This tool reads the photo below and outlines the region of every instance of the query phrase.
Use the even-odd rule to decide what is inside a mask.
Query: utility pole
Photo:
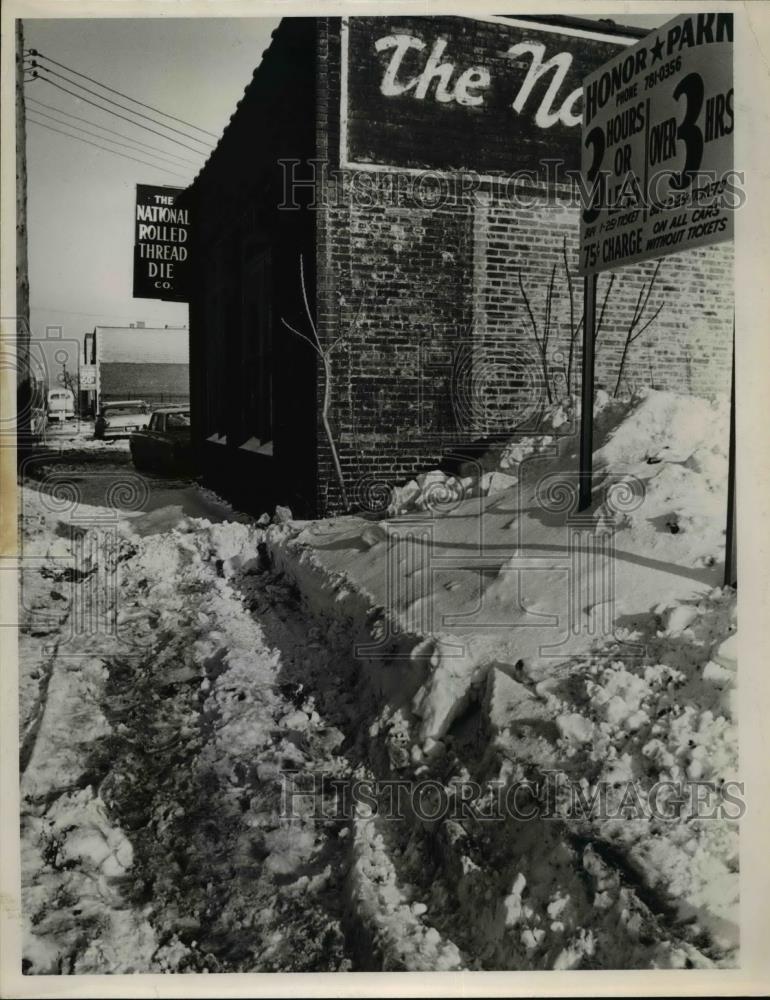
[[[32,389],[30,374],[30,324],[28,258],[26,128],[24,90],[24,41],[22,20],[16,19],[16,100],[15,104],[16,122],[16,348],[17,370],[17,437],[20,457],[29,438]]]

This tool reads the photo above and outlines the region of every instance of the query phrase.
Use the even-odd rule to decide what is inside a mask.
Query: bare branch
[[[567,281],[569,298],[570,318],[570,334],[568,360],[566,376],[566,387],[568,397],[572,392],[572,375],[575,341],[577,337],[579,328],[575,326],[574,311],[574,292],[567,250],[567,242],[566,235],[563,239],[563,246],[562,248],[565,272]],[[582,326],[582,317],[579,325]]]
[[[643,283],[640,289],[636,304],[635,305],[633,314],[629,329],[633,331],[641,317],[641,311],[640,306],[645,290],[645,284]]]
[[[643,327],[636,333],[631,338],[630,342],[632,343],[636,341],[659,315],[663,308],[663,304],[661,304],[656,311]]]
[[[350,331],[345,331],[339,335],[325,351],[325,356],[328,356],[332,354],[340,342],[348,337]]]
[[[631,322],[628,327],[624,346],[621,356],[616,384],[613,396],[617,397],[623,376],[624,367],[630,346],[639,339],[644,332],[654,321],[663,309],[663,303],[640,329],[636,329],[642,320],[660,269],[662,257],[657,263],[648,286],[643,284],[638,297]]]
[[[323,353],[319,348],[309,337],[292,326],[283,318],[281,319],[282,324],[289,330],[301,339],[310,345],[313,350],[323,358]]]
[[[323,352],[316,326],[309,305],[305,281],[303,256],[300,254],[300,277],[303,300],[307,317],[316,342],[321,353]]]
[[[523,298],[525,303],[532,327],[534,339],[537,346],[540,357],[546,395],[549,403],[553,403],[553,397],[551,391],[550,385],[546,351],[548,334],[547,325],[543,333],[542,339],[538,336],[537,327],[532,311],[529,300],[524,288],[520,269],[518,275],[519,284]],[[550,292],[546,302],[546,324],[549,322],[550,306]]]
[[[608,299],[615,280],[615,274],[611,272],[609,282],[605,292],[605,294],[598,321],[595,326],[594,333],[594,345],[596,345],[603,322]]]
[[[568,289],[570,308],[570,330],[574,336],[575,327],[574,320],[574,297],[572,279],[568,258],[567,249],[567,243],[566,236],[563,237],[563,257]]]
[[[286,328],[311,346],[322,361],[324,372],[324,386],[321,419],[326,435],[341,494],[343,506],[346,511],[350,509],[350,505],[339,454],[329,416],[332,400],[332,370],[331,355],[339,344],[357,327],[366,297],[366,289],[364,289],[352,327],[342,332],[326,349],[321,343],[317,327],[310,308],[305,279],[303,258],[300,254],[300,280],[305,313],[312,332],[312,338],[294,327],[282,318],[281,322]]]
[[[553,293],[556,271],[556,263],[552,268],[551,276],[547,293],[546,300],[543,339],[543,351],[546,352],[550,336],[550,331],[552,311]]]
[[[536,324],[532,311],[528,297],[524,288],[520,269],[518,275],[518,279],[521,292],[532,327],[534,338],[538,347],[541,348],[540,340],[538,336]]]
[[[632,332],[641,320],[644,314],[662,262],[662,258],[657,261],[656,266],[650,281],[649,285],[643,284],[637,303],[637,307],[644,294],[644,300],[639,311],[635,310],[631,328]]]
[[[657,279],[658,274],[662,263],[662,257],[657,261],[655,269],[651,277],[642,308],[642,315],[643,315],[648,303],[649,298]]]

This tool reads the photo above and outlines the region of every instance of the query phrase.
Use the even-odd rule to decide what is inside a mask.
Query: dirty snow
[[[129,452],[129,437],[99,439],[94,436],[94,421],[78,418],[62,425],[49,424],[42,437],[42,443],[48,450],[59,452],[81,451],[86,452],[106,452],[125,453]]]
[[[681,783],[709,782],[723,791],[738,780],[735,705],[738,642],[735,593],[721,585],[727,410],[723,404],[653,391],[630,402],[598,398],[595,504],[582,521],[574,511],[575,405],[554,408],[538,436],[512,441],[472,475],[427,474],[395,492],[390,517],[293,522],[283,513],[269,526],[180,517],[137,534],[132,520],[71,528],[32,491],[24,490],[25,595],[22,631],[22,830],[27,969],[32,972],[649,968],[733,966],[738,960],[738,815],[734,808],[703,819],[670,794]],[[360,804],[342,818],[317,812],[336,800],[326,788],[292,797],[292,819],[281,814],[288,770],[298,779],[423,783],[426,803],[458,803],[474,787],[473,808],[430,814],[410,801],[401,820]],[[84,584],[108,568],[118,574],[118,588],[103,587],[105,634],[72,627]],[[606,794],[606,814],[574,814],[568,792],[578,788],[584,801]],[[513,791],[523,811],[490,821],[500,797]],[[654,792],[662,809],[651,816],[633,810]],[[106,533],[112,540],[100,558],[86,556]]]

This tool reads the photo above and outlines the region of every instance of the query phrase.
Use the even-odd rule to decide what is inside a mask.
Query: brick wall
[[[361,179],[338,168],[340,60],[338,19],[319,19],[317,156],[329,166],[316,227],[319,334],[328,345],[345,333],[331,359],[333,428],[348,489],[355,503],[374,508],[386,494],[384,487],[435,465],[457,446],[532,426],[546,394],[545,379],[519,282],[519,272],[538,328],[542,330],[547,292],[554,268],[548,379],[552,395],[564,392],[570,340],[570,307],[563,251],[565,244],[572,275],[575,323],[582,313],[582,280],[577,275],[578,218],[558,189],[535,189],[528,206],[513,204],[503,188],[491,182],[472,192],[435,177],[438,193],[433,200],[412,176],[382,170]],[[728,391],[733,314],[732,246],[725,244],[664,258],[641,325],[660,308],[660,314],[628,352],[620,394],[644,385],[702,394]],[[597,385],[614,392],[626,333],[639,297],[656,268],[654,262],[616,272],[597,345]],[[319,420],[318,459],[319,511],[334,511],[341,504],[328,445]],[[573,389],[579,386],[580,336],[575,338]],[[598,304],[601,309],[609,276],[599,277]]]

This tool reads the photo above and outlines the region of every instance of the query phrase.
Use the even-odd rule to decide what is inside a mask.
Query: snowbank
[[[404,864],[405,852],[442,859],[429,870],[428,916],[459,948],[486,968],[685,967],[733,964],[737,955],[737,819],[737,748],[735,728],[735,594],[720,588],[724,543],[727,412],[725,404],[652,391],[631,401],[598,400],[595,504],[581,522],[576,513],[576,440],[559,429],[575,425],[575,412],[554,411],[548,435],[513,443],[501,453],[498,468],[511,478],[498,492],[433,470],[395,494],[394,510],[407,513],[375,524],[355,518],[270,528],[266,537],[276,566],[297,583],[317,618],[344,623],[346,642],[358,648],[362,687],[377,703],[376,721],[369,727],[370,757],[381,762],[381,775],[416,780],[427,775],[449,791],[457,781],[476,781],[484,796],[524,781],[539,787],[550,769],[564,776],[550,820],[500,822],[490,838],[478,822],[415,823],[404,840],[392,835],[388,858],[406,882],[419,876],[420,863]],[[698,783],[708,782],[717,802],[714,816],[668,814],[670,786],[692,795]],[[589,802],[603,794],[604,813],[576,818],[562,808],[576,787]],[[547,490],[553,476],[564,488]]]
[[[613,399],[603,391],[597,392],[594,408],[595,471],[637,472],[639,466],[664,462],[680,464],[718,484],[726,478],[726,438],[729,416],[727,399],[708,400],[669,392],[649,389],[629,399]],[[438,469],[422,473],[405,484],[393,488],[387,514],[391,517],[414,511],[451,509],[453,501],[477,495],[486,496],[517,485],[522,464],[532,457],[558,451],[562,459],[576,456],[580,411],[580,400],[573,397],[549,407],[540,420],[541,433],[518,436],[504,446],[493,449],[475,464],[485,472],[462,476],[449,474]],[[695,479],[687,486],[697,485]]]
[[[298,697],[297,665],[306,659],[307,630],[285,630],[271,608],[292,603],[287,588],[271,587],[261,627],[227,580],[238,570],[253,571],[262,532],[245,524],[214,525],[187,517],[172,531],[142,538],[110,511],[91,507],[87,525],[69,529],[44,495],[25,489],[23,495],[27,594],[36,597],[21,627],[21,668],[27,692],[22,763],[22,888],[25,970],[31,974],[346,969],[347,965],[336,894],[345,842],[333,851],[323,826],[307,816],[283,822],[283,774],[312,755],[314,765],[332,770],[343,765],[337,750],[342,738],[314,712],[311,699]],[[56,619],[43,614],[46,606],[63,606]],[[83,559],[95,541],[95,559]]]
[[[740,817],[734,701],[737,672],[736,594],[722,588],[726,407],[665,392],[628,401],[598,400],[595,497],[590,512],[576,512],[575,408],[555,410],[543,435],[502,448],[487,482],[427,473],[394,517],[376,523],[356,516],[298,524],[281,515],[270,527],[182,518],[173,529],[144,538],[122,524],[113,557],[122,572],[117,626],[134,642],[129,657],[109,638],[87,637],[74,660],[60,644],[70,605],[51,615],[74,540],[36,499],[25,510],[43,568],[30,565],[37,617],[25,634],[40,683],[28,682],[24,784],[25,911],[31,971],[408,969],[706,968],[737,963],[738,822]],[[293,815],[285,813],[286,773],[312,782],[329,775],[349,789],[363,781],[370,794],[340,819],[316,814],[340,803],[340,791],[292,791]],[[397,813],[372,791],[395,783],[408,793]]]
[[[129,453],[129,437],[113,439],[99,439],[94,436],[94,425],[93,421],[78,419],[73,426],[66,425],[60,426],[49,425],[42,437],[42,442],[48,451],[67,452],[76,451],[80,452]]]

